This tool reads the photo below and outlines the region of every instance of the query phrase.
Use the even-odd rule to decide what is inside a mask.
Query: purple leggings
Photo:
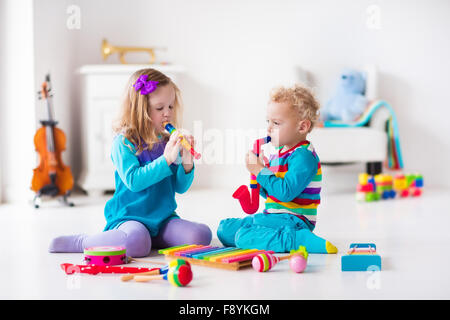
[[[123,223],[116,229],[110,230],[93,235],[85,235],[63,236],[53,239],[50,245],[49,252],[83,252],[84,248],[99,246],[124,246],[127,251],[127,255],[133,257],[141,257],[148,256],[152,247],[157,248],[163,248],[186,244],[196,244],[209,245],[212,238],[211,230],[205,224],[201,224],[177,218],[171,220],[164,226],[160,230],[158,235],[152,238],[148,230],[142,223],[135,221],[127,221]]]

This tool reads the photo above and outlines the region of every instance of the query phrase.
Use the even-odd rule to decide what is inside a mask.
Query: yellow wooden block
[[[368,182],[369,175],[366,173],[361,173],[363,174],[359,174],[359,184],[362,185],[366,185]]]

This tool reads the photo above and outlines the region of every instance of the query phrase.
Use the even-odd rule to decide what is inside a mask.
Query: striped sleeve
[[[283,202],[290,202],[302,193],[303,191],[313,179],[316,174],[318,165],[318,161],[311,152],[303,148],[297,148],[287,159],[287,163],[289,169],[281,174],[275,174],[267,168],[265,168],[258,174],[257,179],[258,183],[266,190],[268,194]]]

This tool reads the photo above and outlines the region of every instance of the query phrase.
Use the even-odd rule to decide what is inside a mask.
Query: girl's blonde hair
[[[119,117],[115,124],[113,125],[113,129],[116,134],[121,134],[136,146],[136,154],[138,155],[146,149],[151,150],[155,144],[159,139],[150,117],[150,107],[149,94],[143,95],[138,91],[132,86],[141,75],[148,75],[147,81],[158,81],[157,87],[171,85],[175,91],[175,101],[173,105],[174,111],[174,116],[171,123],[177,128],[181,121],[182,109],[181,93],[179,89],[171,79],[160,71],[150,68],[136,71],[129,79],[122,102]]]
[[[282,86],[272,89],[270,96],[270,100],[274,102],[281,103],[286,102],[290,105],[297,110],[299,115],[302,120],[308,120],[312,123],[308,132],[312,130],[319,117],[319,112],[320,104],[309,89],[298,84],[295,84],[294,86],[287,88]]]

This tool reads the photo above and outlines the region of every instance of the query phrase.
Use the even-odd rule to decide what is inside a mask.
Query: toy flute
[[[260,185],[257,183],[255,175],[251,174],[250,181],[250,185],[251,193],[245,185],[241,185],[233,194],[233,198],[238,199],[244,212],[248,214],[254,214],[258,210],[259,206],[259,197]],[[261,151],[261,145],[271,142],[271,137],[267,135],[267,137],[256,140],[253,147],[253,154],[254,152],[258,158]]]
[[[195,159],[200,159],[201,155],[199,152],[198,154],[184,136],[183,136],[180,132],[179,137],[183,138],[181,140],[181,145],[188,151],[192,154]],[[176,131],[175,127],[170,123],[168,122],[164,122],[163,125],[166,130],[171,134],[175,131]]]

